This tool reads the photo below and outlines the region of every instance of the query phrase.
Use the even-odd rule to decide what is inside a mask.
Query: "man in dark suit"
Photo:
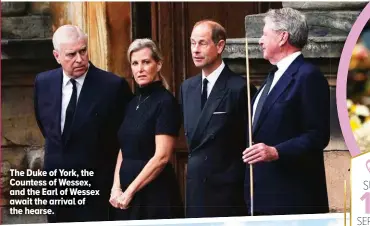
[[[65,196],[56,195],[48,198],[55,199],[81,199],[86,197],[86,204],[77,206],[57,205],[49,205],[55,214],[48,215],[48,222],[62,222],[108,220],[110,188],[113,178],[109,175],[113,175],[116,157],[119,149],[117,138],[117,131],[123,118],[125,106],[132,96],[130,89],[126,81],[113,74],[97,68],[88,61],[87,44],[87,37],[77,26],[65,25],[56,30],[53,37],[54,55],[61,68],[38,74],[35,81],[35,90],[34,94],[36,118],[40,129],[45,139],[45,152],[44,169],[49,172],[57,169],[76,170],[80,177],[67,177],[71,180],[88,180],[92,187],[78,187],[82,190],[99,190],[99,195],[93,196],[80,196],[69,194]],[[79,170],[84,169],[94,171],[94,177],[83,177]],[[66,188],[59,184],[55,187],[60,191]],[[63,178],[60,174],[56,178]]]
[[[226,36],[226,31],[221,25],[213,21],[205,20],[195,24],[191,36],[191,48],[192,56],[195,66],[202,69],[202,73],[185,81],[181,86],[180,99],[184,120],[184,128],[189,150],[187,169],[186,198],[186,217],[221,217],[246,215],[246,210],[243,198],[244,165],[240,156],[246,145],[246,136],[245,131],[247,111],[245,80],[231,71],[224,63],[221,56],[225,46]],[[255,87],[251,86],[255,93]]]
[[[249,173],[249,164],[253,164],[254,170],[254,207],[255,215],[287,214],[299,214],[322,213],[328,212],[328,202],[323,155],[323,150],[329,142],[330,130],[329,118],[330,114],[329,86],[327,81],[319,69],[306,61],[300,52],[307,42],[308,28],[304,14],[290,8],[284,8],[276,10],[270,10],[265,17],[265,25],[259,43],[263,50],[263,57],[277,67],[272,71],[252,101],[253,106],[252,129],[252,139],[254,144],[243,152],[243,158],[247,164],[247,169]],[[245,198],[248,205],[250,205],[249,190],[251,185],[249,175],[246,175],[245,186]]]

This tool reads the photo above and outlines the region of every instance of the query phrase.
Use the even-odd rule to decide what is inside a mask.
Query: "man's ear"
[[[225,40],[220,40],[217,44],[217,50],[218,54],[221,54],[225,47]]]
[[[279,42],[280,47],[286,44],[287,42],[288,44],[289,37],[289,33],[285,31],[284,32],[283,31],[281,35],[280,44]]]
[[[53,54],[58,64],[60,64],[59,56],[59,52],[55,50],[53,50]]]

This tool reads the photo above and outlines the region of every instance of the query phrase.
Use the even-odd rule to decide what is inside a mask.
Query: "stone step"
[[[2,39],[23,39],[44,38],[52,38],[51,20],[52,21],[50,16],[43,16],[31,16],[9,17],[2,17],[2,22],[1,35]]]
[[[331,37],[309,37],[308,42],[303,51],[303,55],[307,58],[339,58],[341,54],[343,47],[347,37],[345,36],[333,36]],[[237,38],[233,39],[227,39],[225,49],[223,53],[223,58],[231,59],[244,58],[246,57],[245,52],[245,38]],[[249,59],[262,59],[262,52],[258,43],[259,38],[248,38],[248,55]]]
[[[343,36],[347,36],[352,27],[353,24],[357,18],[361,11],[312,11],[308,12],[302,12],[306,15],[309,28],[309,37],[320,37]],[[245,28],[247,37],[252,38],[259,38],[262,34],[264,24],[263,19],[266,14],[259,14],[249,15],[245,17]]]

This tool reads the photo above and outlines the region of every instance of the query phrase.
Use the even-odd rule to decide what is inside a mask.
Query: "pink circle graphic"
[[[358,39],[364,27],[369,20],[370,12],[370,4],[369,2],[361,13],[356,21],[353,25],[344,45],[340,60],[338,69],[337,84],[336,94],[337,102],[337,108],[341,129],[348,149],[353,157],[361,153],[359,148],[354,137],[352,129],[350,127],[349,119],[346,102],[347,96],[347,80],[349,65],[353,50]]]

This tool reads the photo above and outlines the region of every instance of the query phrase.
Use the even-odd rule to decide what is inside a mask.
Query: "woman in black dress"
[[[115,208],[114,220],[121,220],[158,219],[183,217],[184,213],[178,185],[174,171],[169,161],[173,152],[175,141],[181,125],[181,118],[178,103],[171,93],[164,86],[165,81],[159,73],[162,66],[162,58],[157,47],[151,39],[137,39],[130,46],[128,50],[128,57],[134,78],[138,86],[138,91],[136,96],[128,105],[123,122],[118,133],[121,149],[118,155],[111,195],[110,202]]]

